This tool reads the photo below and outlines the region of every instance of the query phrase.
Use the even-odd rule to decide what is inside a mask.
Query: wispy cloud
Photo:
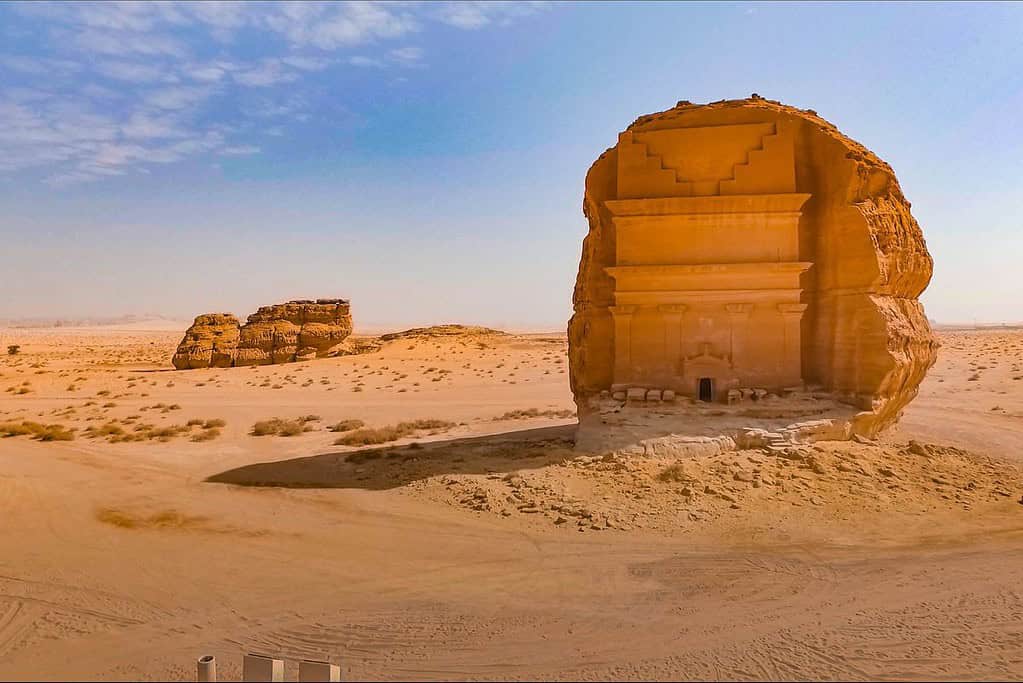
[[[415,66],[422,66],[423,52],[421,48],[409,46],[389,50],[389,56],[392,61],[400,65],[408,67]]]
[[[310,120],[313,112],[309,94],[324,90],[313,81],[333,69],[367,67],[382,69],[425,67],[425,51],[417,43],[432,26],[472,30],[503,25],[541,10],[546,3],[448,3],[294,2],[136,2],[16,3],[0,6],[0,21],[14,25],[30,39],[0,49],[0,173],[39,169],[49,183],[60,185],[146,172],[148,167],[206,155],[239,157],[261,153],[259,136],[284,137],[291,126]],[[394,75],[391,82],[404,82],[406,77]]]
[[[494,0],[473,1],[466,0],[462,1],[438,3],[436,7],[436,15],[442,22],[462,29],[473,30],[493,24],[506,25],[519,18],[527,16],[550,7],[550,2],[505,2]]]

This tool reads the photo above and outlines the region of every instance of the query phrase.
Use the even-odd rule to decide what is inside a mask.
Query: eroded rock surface
[[[351,334],[352,326],[349,301],[340,299],[321,299],[317,300],[298,300],[281,304],[261,307],[241,326],[232,314],[210,314],[199,316],[188,331],[174,356],[173,362],[177,369],[260,365],[292,362],[335,355],[340,352],[344,341]]]
[[[192,325],[186,332],[172,359],[173,366],[178,370],[214,367],[230,367],[233,363],[239,340],[239,321],[234,315],[226,313],[212,313],[197,316]]]
[[[610,400],[624,404],[654,399],[663,412],[665,395],[681,406],[703,401],[734,406],[768,397],[821,393],[858,410],[851,419],[850,434],[872,435],[896,421],[936,358],[937,346],[918,297],[930,280],[933,266],[922,233],[889,165],[812,112],[755,97],[700,105],[682,102],[670,110],[638,118],[591,167],[586,178],[583,209],[589,223],[574,293],[574,314],[569,326],[571,383],[583,425]]]

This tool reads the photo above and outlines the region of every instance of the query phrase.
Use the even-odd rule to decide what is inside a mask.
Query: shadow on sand
[[[479,474],[502,473],[524,469],[537,469],[575,457],[573,446],[576,424],[570,424],[475,437],[396,446],[327,453],[311,456],[242,466],[208,477],[207,482],[259,487],[308,488],[343,488],[373,490],[384,490],[400,487],[415,481],[443,474]]]

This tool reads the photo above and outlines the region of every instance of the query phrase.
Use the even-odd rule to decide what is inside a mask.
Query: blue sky
[[[350,296],[357,322],[369,326],[461,322],[561,329],[571,312],[571,292],[586,224],[580,210],[583,178],[590,164],[636,116],[670,107],[680,98],[700,102],[758,94],[815,110],[892,164],[923,228],[937,267],[924,301],[930,316],[943,321],[1023,320],[1023,125],[1023,4],[808,4],[206,3],[195,4],[0,4],[0,272],[4,273],[0,317],[110,315],[153,312],[183,318],[214,309],[248,314],[258,305],[297,297]]]

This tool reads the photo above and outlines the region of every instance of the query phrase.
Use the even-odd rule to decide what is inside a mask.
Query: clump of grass
[[[125,434],[124,428],[114,422],[109,422],[99,427],[91,425],[86,428],[85,433],[88,438],[115,437],[121,436]]]
[[[537,408],[529,408],[509,411],[495,418],[495,421],[533,418],[538,417],[563,418],[575,417],[575,412],[569,409],[559,410],[549,409],[545,410],[541,410]]]
[[[226,421],[218,418],[212,419],[193,418],[187,421],[186,426],[191,427],[200,427],[204,429],[222,428],[226,426]]]
[[[296,419],[288,420],[276,417],[271,419],[257,422],[253,425],[250,435],[255,436],[265,436],[272,435],[289,437],[298,435],[306,431],[312,431],[313,427],[307,423],[320,420],[319,416],[311,415],[307,415]]]
[[[365,426],[365,424],[362,420],[356,419],[348,419],[346,420],[342,420],[328,427],[328,430],[334,432],[346,432],[361,428]]]
[[[657,475],[657,479],[662,482],[688,482],[693,479],[688,475],[680,464],[673,464],[664,469]]]
[[[397,440],[410,435],[418,431],[431,430],[435,431],[454,427],[455,423],[448,421],[436,419],[421,419],[417,420],[401,422],[395,425],[378,428],[364,428],[353,431],[338,438],[333,444],[337,445],[358,446],[379,444]]]
[[[213,440],[217,438],[222,434],[219,428],[207,428],[195,434],[191,437],[191,441],[196,442],[203,442]]]
[[[23,421],[19,423],[12,422],[6,423],[0,423],[0,437],[29,436],[38,441],[69,441],[75,438],[74,431],[62,425],[56,424],[43,424],[31,421]]]

